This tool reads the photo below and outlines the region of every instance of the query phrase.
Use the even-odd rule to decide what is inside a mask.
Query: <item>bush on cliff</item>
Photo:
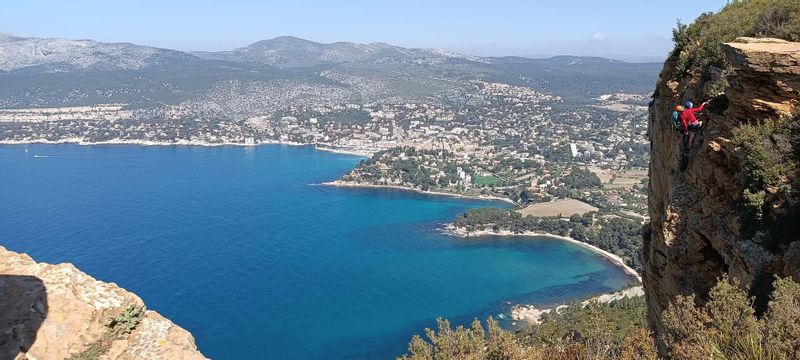
[[[542,323],[521,329],[516,333],[522,343],[531,346],[543,346],[555,345],[562,339],[567,339],[572,337],[591,338],[594,344],[607,344],[609,349],[621,349],[626,343],[626,339],[631,336],[634,332],[648,329],[646,314],[646,303],[644,297],[635,297],[604,304],[593,301],[584,306],[577,302],[556,313],[551,312],[542,316]],[[619,353],[619,351],[612,351],[612,353]]]
[[[705,81],[710,80],[712,75],[728,67],[728,63],[720,47],[721,43],[734,41],[737,37],[773,37],[793,41],[800,41],[800,2],[796,0],[741,0],[732,2],[717,13],[703,13],[691,26],[679,22],[673,30],[674,49],[673,54],[678,56],[678,70],[676,76],[680,79],[688,76]]]
[[[778,0],[774,1],[769,1],[762,12],[758,15],[750,29],[750,34],[757,37],[774,37],[796,42],[800,41],[800,2],[793,0]]]
[[[603,359],[644,360],[657,359],[654,342],[645,323],[646,306],[643,297],[604,304],[592,303],[584,308],[574,304],[561,312],[545,316],[542,323],[513,333],[500,328],[498,323],[490,317],[487,322],[488,333],[477,319],[468,327],[459,326],[453,329],[449,321],[438,319],[438,331],[425,329],[427,340],[415,334],[409,345],[408,353],[398,359],[407,360],[441,360],[472,359],[476,360],[555,359]],[[800,359],[800,285],[788,278],[776,279],[768,308],[761,318],[755,315],[752,298],[735,281],[724,278],[710,291],[708,301],[699,307],[694,296],[678,296],[662,315],[663,332],[662,337],[670,359],[677,360],[716,359],[745,360]]]
[[[405,360],[429,360],[472,359],[476,360],[483,359],[533,359],[532,354],[517,343],[512,334],[501,329],[496,321],[491,317],[487,319],[488,335],[479,320],[474,320],[469,328],[459,326],[453,329],[448,320],[437,319],[438,331],[430,329],[425,329],[428,341],[417,335],[413,337],[409,345],[409,353],[398,359]]]
[[[453,329],[447,320],[438,319],[438,331],[425,329],[427,341],[420,336],[414,336],[409,345],[409,353],[398,359],[405,360],[443,360],[480,359],[495,360],[606,359],[645,360],[656,359],[654,343],[646,326],[644,299],[640,297],[607,304],[591,303],[585,307],[574,304],[560,313],[546,317],[541,325],[535,325],[514,333],[501,329],[497,321],[490,317],[486,322],[488,332],[484,330],[482,324],[475,319],[469,327],[460,326]]]
[[[755,238],[774,251],[794,240],[800,227],[795,219],[800,211],[797,204],[800,175],[797,164],[800,160],[800,114],[790,118],[771,120],[766,120],[750,124],[745,124],[733,130],[732,140],[741,154],[745,175],[739,208],[742,238]]]
[[[800,359],[800,285],[787,278],[776,280],[767,311],[762,318],[756,318],[752,299],[735,281],[724,278],[709,292],[709,300],[704,306],[697,306],[694,296],[679,296],[662,315],[662,323],[664,327],[662,338],[671,358],[676,360],[715,359]]]

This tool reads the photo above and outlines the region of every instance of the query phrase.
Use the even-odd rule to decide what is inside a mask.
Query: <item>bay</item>
[[[0,244],[14,251],[29,253],[35,260],[53,263],[70,262],[99,280],[114,282],[140,296],[153,309],[192,332],[202,353],[214,359],[384,359],[403,354],[412,335],[434,325],[437,316],[468,324],[474,317],[505,316],[511,303],[551,304],[619,288],[631,280],[621,270],[584,248],[549,238],[499,238],[463,239],[443,234],[442,225],[470,207],[508,206],[502,203],[425,195],[407,191],[326,187],[314,185],[336,179],[354,167],[362,158],[318,151],[312,148],[275,145],[236,147],[16,145],[0,147]]]

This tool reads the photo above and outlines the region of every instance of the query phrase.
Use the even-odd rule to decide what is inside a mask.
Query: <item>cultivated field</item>
[[[608,184],[604,184],[604,188],[624,188],[629,189],[636,185],[640,184],[643,179],[647,178],[648,174],[648,169],[630,169],[621,171],[612,178]]]

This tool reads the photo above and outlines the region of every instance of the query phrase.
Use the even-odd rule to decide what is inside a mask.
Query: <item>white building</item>
[[[573,159],[574,158],[579,156],[579,151],[578,153],[577,145],[574,143],[570,143],[570,148]]]

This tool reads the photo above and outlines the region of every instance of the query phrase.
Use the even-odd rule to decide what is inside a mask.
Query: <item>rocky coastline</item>
[[[535,305],[520,304],[512,307],[511,314],[512,321],[522,321],[531,324],[540,324],[544,315],[552,312],[559,313],[570,306],[564,304],[549,308],[539,308]],[[639,285],[611,293],[608,293],[593,297],[580,303],[581,308],[587,306],[590,302],[595,301],[602,304],[607,304],[627,298],[632,298],[645,296],[643,286]]]

